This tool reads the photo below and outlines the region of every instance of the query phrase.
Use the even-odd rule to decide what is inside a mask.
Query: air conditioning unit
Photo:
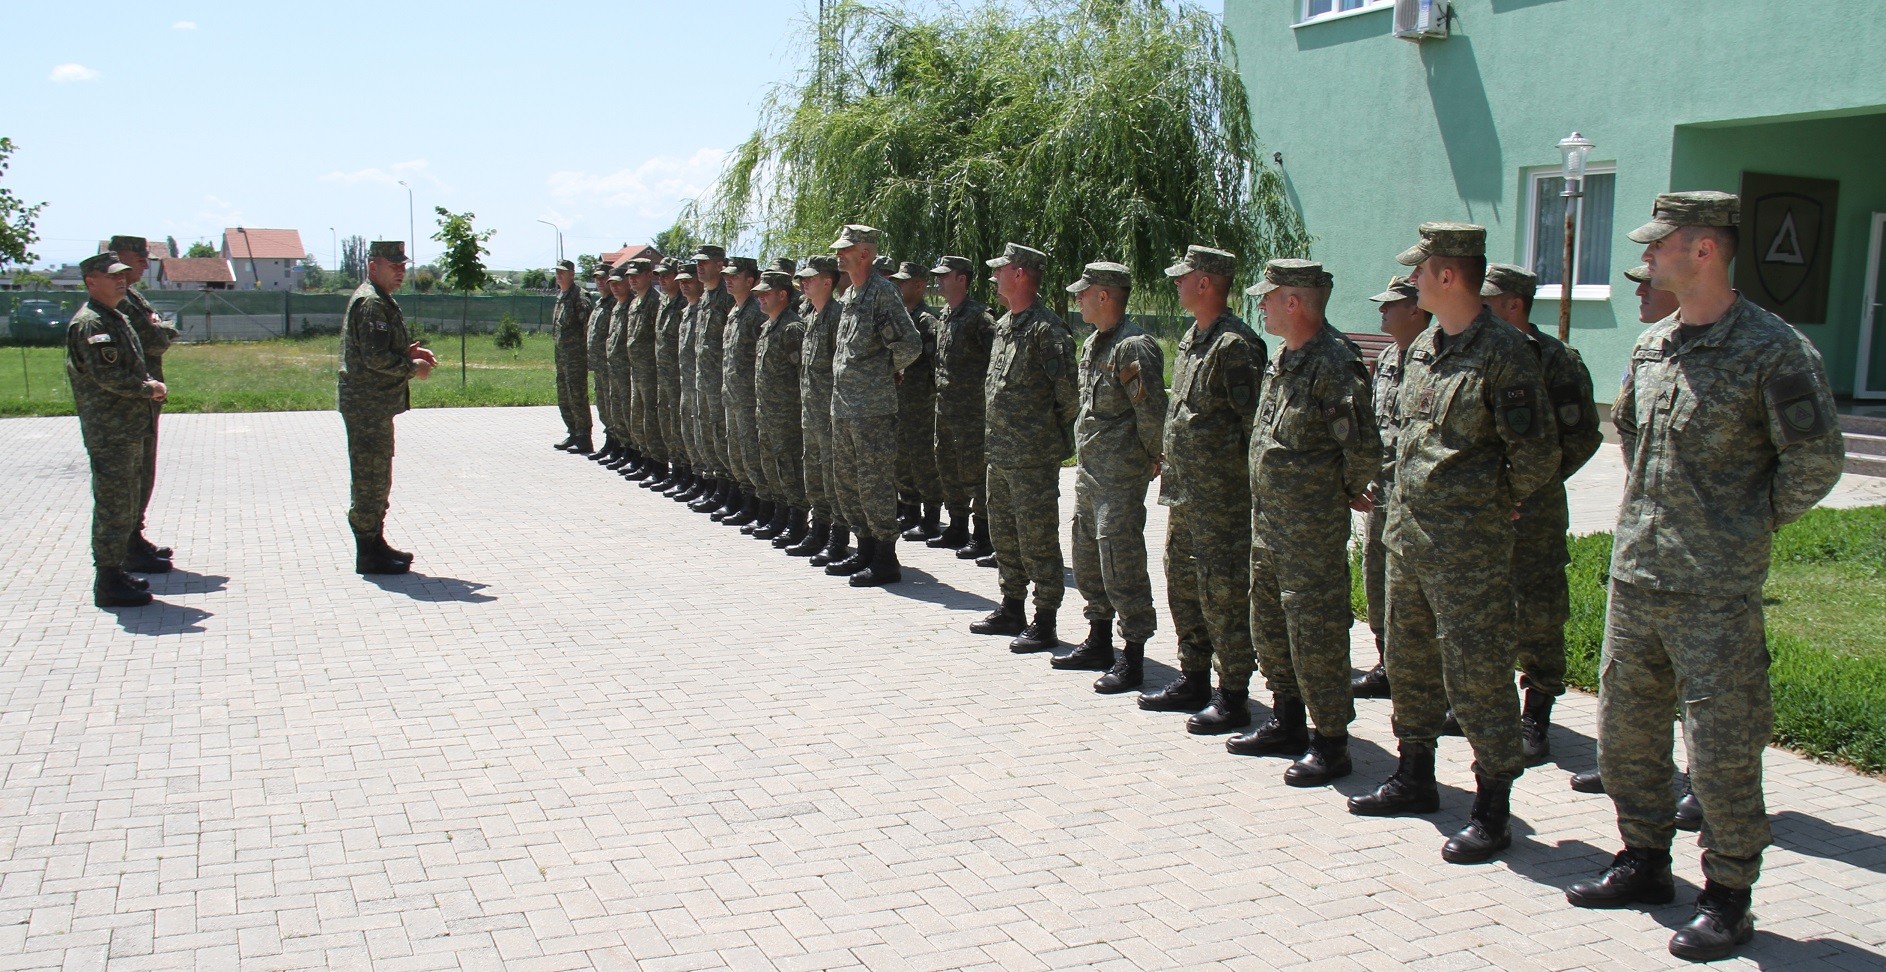
[[[1449,7],[1448,0],[1395,0],[1393,31],[1395,37],[1418,42],[1429,39],[1445,39],[1448,35]]]

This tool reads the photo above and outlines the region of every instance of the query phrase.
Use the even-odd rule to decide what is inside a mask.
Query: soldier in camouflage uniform
[[[985,388],[985,438],[991,535],[995,547],[1002,601],[994,612],[970,626],[977,634],[1012,634],[1011,652],[1047,651],[1058,644],[1057,613],[1065,592],[1059,528],[1059,467],[1074,451],[1072,427],[1081,405],[1074,342],[1068,325],[1039,301],[1039,289],[1047,258],[1042,251],[1009,242],[1003,255],[986,262],[994,269],[998,294],[1009,310],[997,323]],[[1031,582],[1034,587],[1034,618],[1028,622],[1022,608]]]
[[[1400,422],[1396,411],[1402,374],[1402,360],[1408,347],[1428,326],[1432,316],[1417,305],[1417,289],[1402,275],[1391,278],[1385,291],[1369,298],[1378,305],[1382,331],[1395,342],[1380,352],[1375,365],[1372,396],[1375,418],[1382,446],[1382,463],[1371,489],[1363,563],[1368,619],[1378,653],[1377,665],[1352,679],[1352,693],[1355,698],[1390,698],[1390,686],[1386,675],[1384,641],[1386,617],[1385,577],[1387,553],[1383,540],[1387,514],[1387,497],[1392,485],[1396,438]]]
[[[638,461],[620,470],[626,478],[643,483],[666,475],[666,449],[659,430],[656,358],[656,319],[660,308],[661,294],[655,287],[655,262],[647,257],[628,261],[628,278],[633,296],[628,309],[625,338],[631,375],[630,392],[627,408],[629,427],[642,455]]]
[[[974,264],[964,256],[943,256],[931,270],[947,306],[936,330],[936,378],[935,454],[944,504],[951,524],[926,546],[955,550],[960,559],[977,559],[992,554],[986,505],[986,465],[984,453],[986,373],[994,338],[994,321],[986,305],[968,296],[975,272]]]
[[[1512,561],[1517,659],[1524,695],[1521,720],[1522,752],[1527,766],[1538,766],[1549,757],[1548,731],[1554,700],[1564,693],[1565,657],[1564,625],[1570,618],[1569,589],[1565,568],[1571,563],[1566,540],[1569,527],[1569,504],[1564,483],[1595,454],[1604,437],[1599,429],[1591,376],[1576,351],[1529,323],[1538,278],[1530,271],[1511,264],[1491,264],[1481,293],[1494,315],[1520,331],[1535,344],[1558,433],[1561,456],[1557,475],[1519,507]]]
[[[832,456],[832,419],[833,361],[836,331],[843,304],[833,296],[838,274],[836,258],[825,254],[810,256],[796,274],[806,299],[801,359],[800,396],[804,484],[812,523],[804,540],[788,548],[790,556],[811,558],[812,565],[821,567],[849,557],[848,528],[838,506]]]
[[[1498,320],[1483,304],[1485,229],[1468,223],[1422,223],[1421,241],[1398,256],[1437,325],[1416,339],[1404,358],[1393,486],[1387,522],[1388,674],[1393,686],[1394,728],[1401,745],[1401,765],[1380,788],[1350,800],[1350,811],[1368,816],[1434,812],[1439,806],[1433,774],[1434,748],[1450,701],[1474,753],[1478,792],[1468,825],[1447,841],[1441,855],[1452,863],[1485,862],[1510,845],[1510,791],[1524,767],[1519,740],[1519,705],[1513,681],[1513,596],[1510,573],[1516,508],[1552,478],[1558,468],[1559,449],[1536,352],[1520,333]]]
[[[651,478],[642,485],[665,495],[674,495],[685,489],[690,477],[688,452],[679,421],[680,395],[678,353],[678,333],[681,318],[687,304],[676,278],[681,265],[673,257],[663,258],[657,269],[657,281],[661,295],[655,322],[656,414],[655,425],[665,450],[668,470],[665,475]]]
[[[899,287],[906,309],[923,339],[923,354],[899,374],[897,392],[899,403],[897,473],[904,522],[908,525],[902,539],[925,542],[940,535],[941,487],[935,452],[936,366],[937,335],[940,327],[937,317],[923,301],[931,273],[923,264],[905,261],[890,278]]]
[[[849,577],[851,586],[877,586],[902,580],[895,547],[900,535],[896,520],[896,489],[894,477],[897,402],[895,375],[919,356],[923,345],[893,283],[873,270],[879,236],[876,228],[848,223],[831,247],[857,284],[847,294],[834,340],[833,446],[836,489],[845,518],[858,532],[858,551],[849,558],[826,566],[827,574]]]
[[[1085,602],[1089,634],[1073,653],[1050,661],[1055,669],[1106,671],[1094,685],[1097,692],[1112,694],[1137,688],[1143,679],[1144,645],[1157,628],[1145,551],[1146,489],[1159,470],[1166,405],[1163,354],[1156,340],[1125,316],[1132,278],[1126,266],[1111,262],[1094,262],[1066,289],[1077,297],[1083,321],[1096,329],[1081,353],[1079,368],[1080,407],[1075,428],[1078,455],[1072,557],[1076,585]],[[1116,663],[1112,643],[1112,623],[1117,615],[1125,656]]]
[[[125,273],[127,288],[124,300],[119,308],[139,337],[149,375],[156,380],[164,382],[163,355],[179,334],[176,327],[162,318],[135,287],[149,267],[148,243],[143,237],[114,235],[108,247],[128,269]],[[171,569],[172,548],[156,546],[144,536],[155,479],[162,402],[152,405],[152,429],[146,453],[138,524],[129,541],[127,553],[127,570],[150,573],[163,573]]]
[[[1227,749],[1236,754],[1300,756],[1283,774],[1287,786],[1320,786],[1352,773],[1347,730],[1355,715],[1349,680],[1351,611],[1348,550],[1353,510],[1368,510],[1367,490],[1380,468],[1381,445],[1374,419],[1368,373],[1355,346],[1329,323],[1326,314],[1333,280],[1318,262],[1281,258],[1267,263],[1263,280],[1246,292],[1257,298],[1267,332],[1279,339],[1282,347],[1267,369],[1248,449],[1252,502],[1251,627],[1262,673],[1273,696],[1272,717],[1255,731],[1228,739]],[[1315,732],[1306,731],[1306,712]]]
[[[1821,356],[1804,335],[1732,290],[1730,266],[1738,245],[1739,199],[1724,192],[1681,192],[1658,195],[1651,222],[1628,234],[1645,249],[1652,286],[1677,295],[1677,313],[1646,329],[1636,344],[1613,411],[1628,471],[1613,551],[1599,700],[1599,766],[1614,802],[1625,848],[1601,876],[1568,889],[1568,900],[1585,908],[1668,902],[1674,894],[1669,851],[1674,836],[1670,712],[1681,701],[1691,783],[1704,811],[1702,870],[1706,880],[1692,920],[1673,935],[1668,950],[1685,959],[1707,961],[1726,957],[1752,937],[1751,894],[1771,835],[1763,798],[1761,760],[1774,727],[1761,599],[1775,529],[1800,517],[1828,492],[1843,472],[1844,446]]]
[[[555,276],[558,293],[552,312],[552,320],[555,348],[556,390],[561,417],[566,427],[567,438],[553,446],[560,450],[584,454],[593,451],[591,418],[588,399],[588,375],[585,326],[591,306],[582,288],[576,284],[574,263],[565,259],[556,265]]]
[[[1169,604],[1178,641],[1181,676],[1158,692],[1141,694],[1139,707],[1155,711],[1190,711],[1187,730],[1200,735],[1227,732],[1249,725],[1248,686],[1256,662],[1249,624],[1250,486],[1246,451],[1267,357],[1265,343],[1227,307],[1237,256],[1224,250],[1192,245],[1182,260],[1165,271],[1177,287],[1180,304],[1195,318],[1177,347],[1165,426],[1164,457],[1159,502],[1170,509],[1165,557]],[[1218,670],[1219,688],[1211,688],[1211,669]]]
[[[120,311],[128,286],[123,275],[129,268],[111,252],[89,257],[80,264],[89,299],[68,324],[66,368],[91,468],[94,507],[91,542],[95,570],[94,603],[100,607],[137,607],[152,602],[147,583],[131,577],[124,571],[130,538],[137,526],[147,443],[151,436],[155,404],[167,397],[166,386],[147,372],[140,340],[128,319]]]
[[[607,462],[621,457],[623,445],[616,438],[614,430],[607,421],[606,403],[609,397],[607,352],[609,327],[616,301],[608,282],[611,267],[600,260],[593,276],[599,298],[592,305],[586,328],[588,369],[594,380],[594,397],[598,420],[604,427],[605,435],[603,445],[588,456],[594,461]]]
[[[605,339],[605,362],[608,373],[608,393],[599,404],[603,422],[621,447],[617,456],[603,463],[605,469],[618,470],[631,467],[640,461],[642,453],[630,423],[633,371],[628,352],[629,314],[634,298],[631,282],[631,267],[626,263],[611,270],[606,282],[614,299]]]
[[[769,500],[777,512],[754,536],[784,549],[804,540],[807,531],[800,384],[805,327],[795,307],[798,297],[790,272],[768,269],[755,289],[766,317],[756,346],[756,410],[759,444],[762,451],[762,475]]]
[[[760,280],[758,265],[751,257],[730,258],[726,278],[732,305],[723,328],[722,402],[725,413],[730,471],[740,488],[739,509],[720,520],[727,525],[743,527],[742,533],[751,534],[753,525],[766,522],[772,515],[771,505],[760,498],[764,483],[755,412],[756,344],[765,316],[751,290]]]
[[[415,341],[410,341],[401,310],[391,294],[403,283],[407,258],[401,241],[378,241],[370,244],[367,277],[349,299],[344,312],[338,379],[338,407],[346,427],[352,484],[352,505],[347,515],[357,543],[356,572],[363,574],[398,574],[408,571],[414,555],[391,548],[384,539],[383,529],[391,487],[395,416],[410,407],[409,380],[427,378],[437,358]]]
[[[712,470],[713,486],[689,507],[718,520],[730,516],[740,507],[741,495],[733,475],[734,469],[728,449],[728,433],[722,397],[724,330],[734,303],[723,276],[727,261],[723,247],[710,244],[701,246],[695,255],[696,275],[702,287],[702,295],[695,319],[696,355],[696,397],[700,416],[698,421],[705,458]]]
[[[683,262],[677,272],[675,280],[685,304],[680,314],[676,335],[676,357],[679,375],[680,405],[678,419],[682,439],[686,446],[690,464],[690,479],[687,485],[672,497],[678,502],[692,504],[714,489],[711,456],[703,437],[696,382],[698,341],[696,323],[703,296],[703,287],[696,274],[695,263]]]

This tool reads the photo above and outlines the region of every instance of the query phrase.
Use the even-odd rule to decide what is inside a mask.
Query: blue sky
[[[18,149],[5,183],[28,201],[48,201],[39,223],[41,264],[76,262],[113,232],[218,242],[224,226],[295,228],[316,258],[330,266],[333,236],[402,239],[408,236],[408,182],[413,188],[420,260],[436,257],[434,206],[476,213],[480,227],[495,228],[490,265],[504,269],[547,265],[555,249],[551,221],[562,229],[567,256],[646,241],[671,223],[682,204],[710,186],[727,151],[751,133],[768,87],[792,79],[804,53],[798,30],[817,0],[723,0],[713,4],[629,2],[594,7],[393,0],[379,4],[153,3],[80,14],[59,4],[14,4],[6,14],[9,54],[0,67],[10,106],[0,128]]]

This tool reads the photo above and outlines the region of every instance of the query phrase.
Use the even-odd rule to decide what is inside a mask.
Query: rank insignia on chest
[[[1417,414],[1422,418],[1430,417],[1433,412],[1435,401],[1435,390],[1431,387],[1425,387],[1421,391],[1417,401]]]
[[[1424,348],[1419,348],[1411,351],[1409,356],[1412,360],[1425,363],[1430,362],[1434,359],[1431,352]]]
[[[113,340],[111,335],[107,333],[101,333],[88,336],[86,340],[87,345],[110,344]]]

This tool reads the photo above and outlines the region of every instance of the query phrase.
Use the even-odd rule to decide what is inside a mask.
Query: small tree
[[[184,256],[191,259],[214,258],[219,255],[217,249],[207,242],[199,240],[189,246]]]
[[[466,385],[466,335],[468,328],[470,294],[487,286],[492,279],[482,259],[490,254],[485,242],[497,232],[493,229],[478,231],[474,228],[475,213],[454,214],[442,207],[434,207],[439,219],[439,231],[431,238],[445,245],[445,251],[441,258],[443,272],[442,281],[448,289],[460,292],[462,297],[461,334],[461,388]]]
[[[592,278],[600,260],[598,256],[590,254],[581,254],[576,258],[577,272],[577,279],[579,284]]]
[[[44,202],[27,205],[5,186],[0,186],[0,268],[31,263],[38,259],[38,255],[29,249],[37,241],[36,218],[45,206]],[[0,178],[4,176],[10,164],[8,160],[16,148],[10,138],[0,137]]]
[[[535,268],[523,272],[519,280],[520,289],[538,291],[547,290],[551,287],[549,276],[544,270]]]
[[[684,260],[693,255],[704,241],[685,221],[678,220],[671,227],[657,234],[652,244],[656,250],[663,254]]]
[[[523,335],[518,320],[511,313],[506,313],[499,321],[494,337],[494,345],[501,350],[512,350],[514,361],[518,358],[523,342]]]
[[[321,266],[313,254],[306,254],[302,263],[302,271],[301,286],[304,291],[320,291],[331,285],[331,274]]]
[[[341,240],[341,245],[339,273],[350,289],[358,286],[360,281],[364,280],[369,248],[368,241],[357,235],[351,235]]]

